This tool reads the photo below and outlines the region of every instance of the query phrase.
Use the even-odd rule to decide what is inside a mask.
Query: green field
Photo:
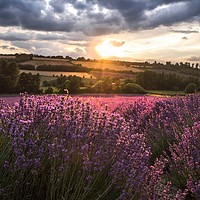
[[[185,94],[185,92],[183,91],[171,91],[157,90],[148,90],[148,92],[147,90],[148,94],[153,95],[151,94],[162,95],[173,96],[177,95],[184,96]],[[200,95],[200,92],[198,92],[199,93]]]

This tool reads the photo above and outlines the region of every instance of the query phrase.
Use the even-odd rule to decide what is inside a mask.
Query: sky
[[[151,62],[155,61],[164,62],[168,61],[175,62],[200,62],[200,0],[0,0],[0,54],[29,53],[49,56],[56,55],[71,56],[75,58],[82,56],[93,59],[108,59],[138,61],[147,61]]]

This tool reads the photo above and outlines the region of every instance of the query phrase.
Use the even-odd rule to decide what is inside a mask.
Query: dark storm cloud
[[[43,34],[38,34],[29,32],[27,33],[18,32],[8,31],[9,32],[1,33],[0,34],[0,40],[9,41],[20,41],[37,40],[66,40],[67,38],[67,37],[61,34],[51,33],[50,35],[49,33]]]
[[[90,36],[94,36],[115,33],[126,30],[131,31],[135,31],[141,29],[149,29],[157,27],[161,25],[168,26],[181,22],[185,22],[195,20],[199,20],[200,16],[200,0],[153,0],[155,1],[144,0],[86,0],[86,2],[75,0],[50,0],[48,5],[47,1],[43,0],[0,0],[0,26],[16,26],[21,27],[24,29],[44,31],[56,31],[71,32],[78,31]]]
[[[50,34],[46,33],[48,34],[37,34],[36,37],[37,40],[66,40],[67,38],[67,37],[61,34]]]
[[[0,0],[0,25],[3,26],[19,26],[23,28],[32,30],[51,31],[64,31],[68,32],[72,31],[74,24],[74,20],[73,16],[67,15],[66,15],[59,20],[54,16],[54,12],[48,11],[46,7],[46,3],[45,0],[41,1],[37,1],[17,0]]]
[[[9,41],[26,41],[30,39],[30,34],[15,32],[9,32],[11,31],[4,33],[0,33],[0,40]]]
[[[42,33],[24,32],[20,32],[8,31],[4,33],[0,33],[0,40],[9,41],[21,41],[38,40],[56,40],[69,40],[70,38],[71,37],[64,35],[66,34],[50,33]],[[79,39],[77,40],[80,40],[80,36]]]

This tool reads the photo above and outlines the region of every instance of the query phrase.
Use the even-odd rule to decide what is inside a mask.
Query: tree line
[[[190,83],[194,83],[198,86],[200,86],[200,79],[196,77],[192,76],[183,77],[172,73],[159,73],[149,70],[145,70],[144,72],[140,72],[137,74],[135,82],[145,89],[148,90],[184,90],[186,86]]]

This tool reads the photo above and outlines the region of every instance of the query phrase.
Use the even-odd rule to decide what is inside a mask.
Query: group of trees
[[[39,74],[35,75],[30,74],[32,73],[28,73],[28,74],[23,72],[23,73],[20,74],[20,76],[19,80],[17,84],[17,90],[15,91],[20,92],[25,92],[33,94],[39,94],[41,93],[40,86],[40,79],[41,79]]]
[[[95,82],[97,83],[91,84],[93,83],[87,84],[85,86],[83,79],[77,76],[67,76],[69,77],[63,76],[59,76],[56,80],[52,81],[43,81],[43,86],[48,87],[46,91],[44,92],[47,94],[53,93],[53,87],[57,87],[57,92],[61,94],[63,93],[66,94],[68,90],[69,94],[84,93],[91,93],[102,94],[100,93],[109,94],[118,94],[120,93],[125,94],[123,93],[132,94],[144,94],[147,92],[141,87],[135,83],[134,79],[125,79],[124,81],[120,81],[120,79],[116,78],[107,77],[103,77],[100,79]]]
[[[196,87],[200,85],[200,79],[193,77],[181,77],[174,74],[157,73],[153,71],[146,70],[137,74],[136,79],[126,79],[122,80],[118,78],[112,78],[107,76],[100,78],[93,84],[89,84],[89,83],[85,85],[83,80],[79,77],[75,76],[62,76],[58,77],[55,81],[50,82],[46,81],[43,82],[43,86],[49,87],[48,90],[47,89],[46,93],[53,93],[53,89],[51,87],[56,87],[59,94],[60,93],[66,93],[66,88],[70,94],[79,93],[95,93],[99,94],[103,93],[108,94],[145,94],[147,90],[172,90],[176,91],[181,90],[185,90],[186,94],[199,89]],[[187,88],[188,84],[190,86]]]
[[[57,93],[61,94],[65,93],[66,94],[68,90],[69,92],[73,94],[79,93],[81,84],[81,78],[77,76],[73,75],[75,76],[69,75],[71,76],[65,76],[61,75],[61,76],[56,79],[57,80],[49,81],[43,81],[43,85],[44,87],[48,87],[45,91],[46,94],[50,94],[53,93],[53,88],[51,87],[56,87],[57,89]]]
[[[86,87],[86,89],[81,92],[92,93],[100,93],[113,94],[111,93],[118,94],[145,94],[146,92],[142,87],[137,84],[136,84],[134,79],[126,79],[122,81],[120,79],[116,78],[107,77],[103,77],[103,78],[96,82],[97,83],[91,86],[90,85]]]
[[[23,73],[20,74],[20,71],[18,65],[14,62],[9,62],[9,61],[4,59],[0,59],[0,93],[14,93],[25,92],[25,91],[29,93],[37,94],[41,92],[39,89],[40,89],[40,78],[39,74],[37,75],[32,75],[30,72],[29,74]]]
[[[198,63],[194,63],[184,62],[186,63],[180,62],[181,63],[172,64],[170,61],[165,63],[166,64],[161,63],[157,63],[156,60],[154,63],[144,62],[146,63],[141,63],[129,64],[129,67],[133,67],[138,66],[141,68],[139,69],[148,70],[158,70],[156,69],[163,70],[168,70],[181,73],[200,77],[200,68]]]
[[[20,72],[18,67],[16,63],[14,62],[10,62],[4,59],[0,59],[0,93],[10,93],[14,92],[14,91],[16,87],[17,82],[19,78],[19,74]]]
[[[175,74],[169,73],[170,74],[161,73],[153,72],[155,71],[146,70],[146,71],[138,73],[136,77],[136,83],[143,87],[144,89],[149,90],[184,90],[186,86],[190,83],[195,83],[196,85],[200,85],[200,81],[199,78],[190,76],[188,77],[182,77]]]
[[[75,76],[69,75],[71,76],[62,76],[58,77],[57,81],[56,79],[57,85],[58,93],[62,93],[67,92],[64,90],[68,89],[66,90],[71,91],[69,92],[73,94],[75,93],[79,93],[79,89],[81,85],[81,77],[76,76],[74,75]]]

